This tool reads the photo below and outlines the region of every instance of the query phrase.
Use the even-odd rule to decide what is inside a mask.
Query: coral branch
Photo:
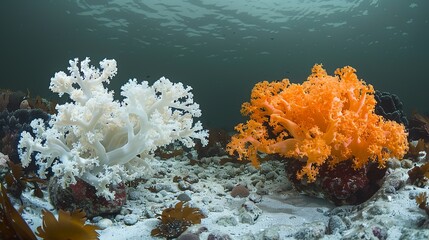
[[[227,149],[230,154],[238,153],[239,159],[246,158],[251,160],[254,165],[258,166],[258,152],[270,154],[279,154],[284,157],[306,162],[303,168],[297,172],[297,179],[306,177],[309,182],[315,181],[320,167],[324,164],[333,167],[343,161],[353,161],[353,167],[357,169],[363,167],[370,161],[378,162],[380,167],[384,167],[387,159],[391,157],[402,158],[408,148],[407,137],[404,126],[395,122],[385,120],[373,112],[376,104],[373,87],[358,79],[354,68],[348,66],[335,70],[335,76],[329,76],[321,65],[316,64],[312,69],[312,73],[303,84],[291,84],[286,78],[280,82],[264,82],[256,84],[252,91],[250,102],[244,103],[241,112],[245,115],[249,115],[250,119],[246,124],[239,124],[235,129],[239,132],[232,137]]]
[[[199,117],[201,113],[198,104],[194,103],[190,87],[186,87],[181,83],[173,83],[165,78],[161,78],[150,87],[147,81],[138,83],[136,79],[129,80],[121,89],[121,94],[125,99],[121,102],[114,100],[113,91],[109,91],[104,85],[110,83],[110,79],[117,74],[116,61],[106,59],[100,62],[101,70],[89,65],[90,60],[87,58],[81,62],[79,69],[77,59],[71,60],[69,69],[70,75],[59,71],[51,80],[50,89],[62,96],[65,92],[69,95],[71,102],[56,106],[58,113],[52,117],[48,127],[43,126],[43,122],[35,120],[32,125],[35,138],[29,133],[23,131],[19,146],[20,155],[24,165],[29,165],[32,153],[36,153],[37,164],[41,166],[39,173],[43,176],[46,169],[52,167],[53,172],[57,176],[64,187],[76,182],[76,176],[92,185],[98,190],[97,194],[109,198],[113,198],[113,193],[108,190],[108,184],[118,184],[124,180],[131,180],[144,175],[149,171],[147,161],[153,158],[153,153],[157,148],[179,140],[188,147],[193,147],[195,138],[201,139],[204,146],[207,142],[208,131],[204,131],[200,122],[193,123],[194,117]]]

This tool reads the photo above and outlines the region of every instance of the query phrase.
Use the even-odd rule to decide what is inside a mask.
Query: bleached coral
[[[1,152],[0,153],[0,168],[2,168],[7,167],[7,163],[9,160],[9,159],[8,155],[6,155]]]
[[[56,73],[51,80],[50,89],[59,95],[68,94],[72,101],[61,105],[57,105],[57,114],[52,116],[48,126],[44,126],[43,121],[35,120],[31,123],[35,137],[28,132],[23,132],[19,144],[19,151],[23,166],[28,166],[31,160],[31,155],[36,152],[35,157],[40,168],[38,174],[44,178],[47,168],[51,167],[55,175],[60,177],[61,185],[65,187],[76,182],[76,177],[80,178],[95,187],[98,195],[111,199],[115,196],[108,188],[109,185],[135,179],[148,173],[148,160],[153,159],[153,151],[160,147],[176,141],[182,142],[186,146],[191,148],[194,144],[193,139],[200,139],[204,146],[207,142],[208,131],[202,129],[202,125],[199,121],[194,123],[192,118],[201,116],[199,105],[193,101],[192,88],[181,83],[173,83],[162,77],[151,86],[145,81],[138,83],[136,79],[129,80],[121,89],[122,101],[114,100],[113,93],[105,87],[117,73],[116,61],[106,59],[100,62],[101,70],[89,65],[90,60],[86,58],[78,67],[78,59],[70,60],[69,75],[61,71]]]

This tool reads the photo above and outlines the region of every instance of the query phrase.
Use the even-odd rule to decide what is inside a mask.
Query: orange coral
[[[373,87],[357,77],[355,68],[348,66],[336,70],[334,76],[328,75],[322,65],[316,64],[312,69],[312,73],[303,84],[292,84],[286,79],[279,82],[269,83],[265,81],[256,84],[252,91],[250,101],[242,105],[242,114],[251,116],[247,123],[237,125],[235,129],[239,132],[232,137],[227,149],[230,154],[237,153],[240,160],[244,158],[251,160],[253,165],[259,166],[257,153],[278,154],[284,157],[299,159],[307,164],[297,173],[297,179],[307,177],[308,183],[316,180],[320,165],[327,163],[331,168],[343,161],[352,160],[356,169],[363,167],[370,161],[377,161],[380,167],[384,167],[387,159],[391,157],[402,158],[408,148],[406,132],[404,126],[392,121],[387,121],[374,113],[375,103]]]

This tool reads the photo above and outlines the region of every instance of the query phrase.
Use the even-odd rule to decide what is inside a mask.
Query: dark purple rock
[[[353,204],[351,205],[359,204],[367,200],[380,188],[381,184],[380,182],[385,175],[386,169],[379,169],[377,164],[371,163],[359,169],[354,170],[352,161],[345,161],[338,164],[331,170],[327,164],[320,166],[319,174],[315,182],[308,183],[306,179],[296,180],[296,173],[302,168],[303,164],[302,162],[292,159],[288,159],[286,166],[286,173],[289,179],[297,190],[312,196],[321,197],[330,200],[336,205]]]
[[[96,216],[119,213],[126,200],[126,186],[122,183],[116,186],[111,186],[110,190],[115,192],[115,198],[112,200],[107,200],[106,198],[95,195],[96,191],[95,187],[78,178],[76,183],[64,189],[58,183],[57,179],[54,176],[50,181],[48,189],[49,190],[51,203],[56,209],[61,209],[67,211],[73,211],[77,209],[81,209],[85,211],[87,219]]]

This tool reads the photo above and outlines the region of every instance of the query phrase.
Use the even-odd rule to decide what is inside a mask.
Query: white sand
[[[207,217],[203,219],[201,224],[190,227],[188,232],[195,232],[203,226],[208,230],[200,234],[200,239],[207,239],[210,234],[228,236],[232,239],[359,239],[379,239],[373,234],[373,229],[381,229],[386,239],[429,239],[429,230],[421,226],[428,218],[425,212],[417,207],[414,198],[419,192],[427,191],[427,187],[419,188],[404,182],[408,179],[407,169],[399,168],[392,171],[382,188],[369,200],[359,206],[345,206],[338,208],[325,200],[304,196],[292,189],[284,174],[283,163],[276,161],[265,162],[258,171],[248,164],[219,164],[219,157],[201,159],[199,165],[190,165],[188,158],[182,156],[175,159],[159,160],[150,163],[153,170],[152,177],[146,182],[129,189],[129,198],[120,215],[108,217],[100,222],[112,220],[112,224],[105,229],[99,231],[101,240],[136,239],[163,239],[150,237],[150,233],[159,221],[156,217],[164,208],[174,206],[178,201],[176,196],[185,192],[191,199],[190,206],[200,208]],[[25,207],[23,216],[34,230],[41,225],[40,212],[42,208],[53,210],[47,199],[36,199],[27,192],[23,197]],[[191,184],[190,190],[180,191],[177,183],[172,180],[174,176],[184,177],[189,175],[197,176],[198,182]],[[244,198],[234,198],[230,196],[230,188],[240,183],[247,185],[251,192],[251,196]],[[256,201],[255,213],[249,214],[257,219],[252,223],[243,223],[243,203],[252,204],[249,199]],[[338,216],[340,221],[336,226],[338,231],[332,235],[326,232],[329,220],[333,216]],[[392,191],[392,186],[398,181],[405,183],[400,189]],[[156,193],[146,190],[150,186],[156,186],[162,190]],[[123,223],[127,219],[137,218],[137,222],[130,225]]]

